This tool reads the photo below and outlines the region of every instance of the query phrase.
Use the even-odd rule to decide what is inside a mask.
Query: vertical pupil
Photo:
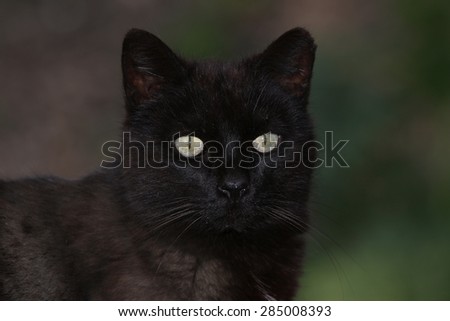
[[[188,149],[191,150],[192,138],[193,137],[189,136],[188,143]]]

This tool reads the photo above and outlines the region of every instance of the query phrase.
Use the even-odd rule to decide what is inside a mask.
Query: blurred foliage
[[[87,16],[72,23],[78,29],[62,36],[56,33],[49,46],[61,43],[69,49],[72,42],[90,38],[92,42],[83,53],[87,58],[90,51],[97,50],[99,58],[91,60],[96,65],[85,74],[91,74],[101,66],[111,67],[102,60],[109,55],[118,61],[119,47],[116,36],[133,26],[153,31],[186,57],[239,58],[233,55],[258,51],[289,27],[306,24],[319,44],[310,108],[315,120],[319,138],[323,139],[324,131],[333,130],[335,138],[351,140],[342,152],[350,168],[322,168],[317,171],[312,202],[313,228],[308,238],[309,249],[298,299],[317,300],[450,300],[450,150],[448,141],[450,134],[450,2],[442,0],[428,1],[392,1],[364,2],[355,0],[335,1],[197,1],[153,1],[75,2]],[[13,12],[15,18],[2,15],[4,38],[17,47],[22,40],[23,48],[34,45],[31,36],[39,40],[37,22],[26,30],[19,17],[31,24],[35,16],[32,2],[17,7],[16,2],[4,1],[10,5],[3,12]],[[2,132],[7,134],[7,119],[18,119],[20,114],[8,115],[9,91],[1,94],[0,124]],[[90,120],[92,124],[113,123],[108,109],[98,107]],[[94,98],[98,106],[106,105],[112,87],[103,85]],[[86,144],[100,133],[116,131],[112,127],[92,125]],[[119,69],[115,68],[113,76],[101,77],[105,70],[98,71],[100,81],[113,77],[115,83],[119,83]],[[57,13],[63,2],[45,1]],[[70,111],[60,117],[68,123],[75,113]],[[107,47],[108,36],[115,40],[114,46]],[[74,87],[76,95],[84,95],[80,88]],[[76,133],[81,145],[82,140],[81,129]],[[66,167],[79,165],[79,159]],[[67,151],[67,158],[78,156]],[[70,92],[64,98],[75,97]],[[72,62],[81,61],[76,55]],[[43,15],[48,20],[52,13]],[[13,132],[14,136],[25,130]],[[101,89],[104,96],[97,96]],[[92,151],[98,153],[97,145]]]
[[[357,30],[355,45],[347,47],[348,55],[342,56],[336,62],[332,46],[325,52],[319,50],[312,101],[312,109],[320,131],[333,129],[339,139],[350,139],[345,152],[350,169],[320,169],[313,204],[316,225],[325,235],[312,231],[309,257],[305,269],[301,299],[422,300],[450,300],[450,150],[448,142],[450,135],[450,3],[445,1],[427,2],[383,2],[390,15],[386,17],[381,16],[373,28]]]

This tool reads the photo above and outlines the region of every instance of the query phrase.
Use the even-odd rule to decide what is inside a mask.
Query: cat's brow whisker
[[[255,113],[257,109],[259,102],[264,92],[270,81],[271,80],[267,80],[265,84],[261,90],[259,95],[255,103],[255,105],[253,109],[253,113]]]
[[[200,115],[197,109],[197,106],[192,96],[191,99],[192,105],[194,109],[197,116],[200,117]]]

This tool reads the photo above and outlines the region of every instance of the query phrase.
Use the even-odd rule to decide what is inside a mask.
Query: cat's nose
[[[239,171],[232,171],[226,175],[218,186],[218,190],[225,195],[231,200],[235,202],[239,200],[242,196],[248,192],[249,188],[249,183],[247,174],[243,172]]]

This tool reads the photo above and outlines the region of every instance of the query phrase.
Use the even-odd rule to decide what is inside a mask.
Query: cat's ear
[[[300,97],[309,92],[309,87],[312,75],[316,46],[309,32],[301,28],[295,28],[288,31],[282,35],[272,43],[268,47],[261,55],[258,64],[258,69],[265,74],[279,82],[282,87],[292,94]]]
[[[124,88],[128,107],[138,106],[147,100],[156,98],[163,87],[178,84],[183,81],[185,74],[185,70],[184,63],[172,51],[172,50],[157,37],[145,31],[137,29],[132,29],[126,35],[123,43],[122,52],[122,67]]]

